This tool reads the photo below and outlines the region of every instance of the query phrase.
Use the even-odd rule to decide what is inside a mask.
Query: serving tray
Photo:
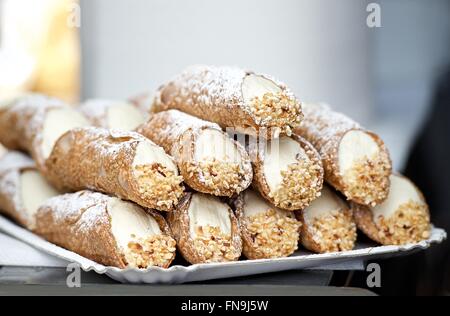
[[[165,283],[170,284],[226,278],[297,269],[304,269],[318,267],[339,265],[343,263],[357,260],[362,261],[372,260],[377,258],[404,255],[414,251],[427,248],[434,243],[441,243],[446,237],[446,232],[442,229],[433,227],[429,239],[418,243],[401,246],[379,246],[364,242],[358,242],[355,250],[323,254],[313,254],[301,249],[288,258],[251,260],[244,260],[235,262],[221,263],[198,264],[186,266],[180,265],[174,265],[167,269],[153,267],[146,270],[130,269],[122,269],[104,266],[48,242],[27,230],[20,227],[4,217],[0,216],[0,230],[42,251],[68,261],[79,264],[84,271],[94,271],[100,274],[105,274],[117,281],[124,283]]]

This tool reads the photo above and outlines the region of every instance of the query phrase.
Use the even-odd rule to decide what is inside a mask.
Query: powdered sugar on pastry
[[[20,150],[28,152],[36,162],[38,168],[45,173],[45,161],[48,157],[57,139],[68,130],[74,127],[88,125],[88,122],[82,115],[60,100],[40,95],[33,94],[20,97],[12,104],[4,110],[0,111],[0,142],[10,149],[15,150]]]
[[[388,152],[382,140],[375,134],[365,130],[354,121],[342,114],[332,111],[329,106],[321,104],[303,104],[305,118],[294,132],[306,138],[320,153],[325,171],[325,180],[340,191],[349,199],[361,204],[370,205],[375,205],[382,202],[387,196],[389,188],[389,177],[392,167]]]
[[[136,268],[145,269],[152,266],[168,267],[175,256],[175,242],[163,217],[150,209],[147,213],[140,207],[131,203],[99,193],[88,191],[82,191],[76,193],[59,196],[48,201],[41,206],[36,215],[36,225],[35,232],[50,241],[65,248],[102,264],[122,268]]]
[[[93,189],[108,193],[124,199],[133,201],[143,206],[160,210],[169,211],[173,209],[183,194],[184,188],[176,166],[172,159],[164,153],[163,149],[138,133],[119,130],[109,130],[98,128],[78,128],[70,131],[60,138],[55,146],[51,156],[47,161],[47,177],[57,188],[69,190]]]
[[[1,157],[0,158],[0,175],[12,169],[17,169],[34,168],[35,164],[33,160],[28,156],[20,152],[12,151],[8,151]]]
[[[198,65],[190,67],[168,83],[162,86],[156,94],[152,110],[157,112],[169,109],[177,109],[206,120],[209,120],[218,124],[223,128],[233,127],[240,130],[248,128],[252,128],[258,135],[261,129],[268,138],[276,137],[281,133],[290,134],[291,128],[297,126],[302,116],[300,103],[283,84],[266,75],[262,75],[232,67],[215,67]]]

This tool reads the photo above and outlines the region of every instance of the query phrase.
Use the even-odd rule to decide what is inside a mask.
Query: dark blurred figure
[[[432,108],[428,118],[411,151],[404,173],[414,181],[423,192],[429,204],[431,213],[431,220],[436,226],[444,228],[449,234],[450,230],[450,69],[439,82],[433,99]],[[424,253],[422,264],[417,272],[418,274],[417,295],[440,295],[445,294],[450,295],[450,244],[447,240],[444,244],[433,247]]]

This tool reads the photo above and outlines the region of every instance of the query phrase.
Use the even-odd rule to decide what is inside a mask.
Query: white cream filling
[[[133,166],[146,165],[150,165],[154,163],[158,163],[165,167],[169,170],[174,172],[175,175],[178,175],[178,170],[176,165],[169,155],[166,154],[162,147],[156,145],[148,141],[143,141],[138,144],[136,149],[135,156],[133,162]]]
[[[311,202],[311,204],[303,210],[303,214],[305,221],[311,222],[314,219],[319,218],[337,210],[342,210],[345,206],[344,202],[340,200],[338,196],[327,187],[323,187],[321,192],[321,196]]]
[[[362,131],[358,130],[351,130],[344,135],[339,145],[338,155],[339,169],[341,174],[345,174],[348,170],[355,166],[353,165],[365,158],[373,158],[380,152],[380,148],[373,138],[368,134]]]
[[[197,235],[197,227],[204,227],[208,225],[212,227],[219,227],[222,233],[229,235],[231,235],[231,222],[229,212],[229,208],[227,204],[220,202],[218,198],[204,194],[196,193],[192,195],[188,211],[190,226],[190,231],[191,237],[195,238]]]
[[[7,152],[6,148],[1,144],[0,145],[0,160]]]
[[[108,128],[113,129],[121,129],[131,131],[136,129],[137,127],[145,122],[145,117],[136,107],[131,104],[127,103],[115,103],[108,108],[107,115]]]
[[[407,203],[411,201],[423,204],[424,202],[415,186],[407,179],[400,176],[394,175],[390,175],[390,189],[388,197],[384,202],[376,206],[371,208],[375,219],[377,220],[381,214],[386,219],[392,216],[402,204]]]
[[[162,232],[156,220],[152,216],[148,214],[139,206],[130,202],[127,202],[117,198],[111,198],[107,205],[107,209],[111,219],[112,233],[116,241],[119,248],[123,249],[127,249],[129,243],[138,239],[146,239],[154,235],[160,235]]]
[[[21,173],[20,178],[21,197],[25,211],[27,212],[28,218],[32,220],[39,207],[47,200],[60,194],[43,178],[43,177],[38,171],[34,170],[26,170]]]
[[[272,93],[276,94],[282,91],[281,88],[272,81],[259,75],[251,74],[246,76],[243,80],[242,87],[242,94],[244,100],[247,104],[251,102],[253,98],[257,97],[261,99],[267,93]]]
[[[252,190],[246,190],[244,196],[244,204],[243,209],[245,217],[249,217],[263,213],[271,209],[275,210],[277,212],[281,213],[285,215],[291,216],[292,212],[282,210],[275,207],[270,204],[257,193]]]
[[[225,134],[220,131],[213,129],[203,129],[198,136],[195,144],[194,157],[195,161],[200,162],[214,158],[219,161],[227,162],[240,163],[242,158],[235,143]]]
[[[68,107],[58,108],[52,109],[47,112],[43,126],[42,150],[42,154],[44,159],[48,158],[51,153],[56,142],[63,134],[70,130],[74,128],[80,127],[89,126],[88,120],[81,114],[77,111]]]
[[[296,157],[300,157],[304,159],[308,159],[306,153],[298,142],[289,137],[284,136],[277,139],[272,140],[267,143],[263,165],[263,170],[266,181],[271,191],[275,191],[282,182],[283,178],[281,172],[288,170],[288,166],[298,161]]]

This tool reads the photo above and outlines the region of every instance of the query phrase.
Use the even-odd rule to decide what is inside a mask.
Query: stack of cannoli
[[[0,211],[49,241],[102,264],[123,268],[169,267],[177,251],[190,264],[237,261],[243,256],[248,259],[267,259],[291,256],[300,246],[317,253],[352,250],[355,246],[358,229],[380,244],[406,244],[428,238],[430,233],[429,211],[423,195],[409,180],[392,172],[389,154],[382,140],[349,118],[322,104],[301,104],[285,85],[268,76],[231,67],[194,66],[189,68],[158,89],[150,104],[148,95],[127,101],[90,100],[76,107],[42,95],[27,95],[0,103],[0,140],[8,150],[21,150],[30,156],[0,148]]]

